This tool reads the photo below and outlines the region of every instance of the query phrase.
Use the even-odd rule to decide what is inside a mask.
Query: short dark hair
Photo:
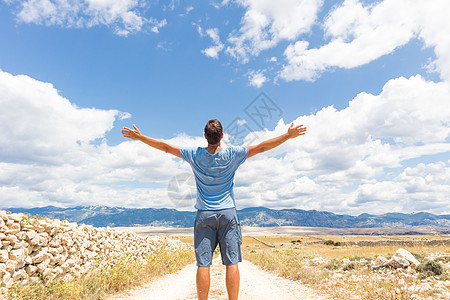
[[[206,125],[204,130],[206,138],[209,144],[214,145],[219,143],[222,137],[223,131],[223,129],[221,123],[217,119],[213,119],[208,121]]]

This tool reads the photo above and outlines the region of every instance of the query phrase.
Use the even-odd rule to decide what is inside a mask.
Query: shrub
[[[416,269],[420,274],[421,272],[422,277],[434,276],[441,275],[443,272],[443,268],[441,264],[439,262],[435,261],[428,261],[424,263],[421,263]]]
[[[344,272],[345,271],[347,271],[354,270],[356,268],[357,264],[355,262],[351,262],[347,264],[343,267]]]
[[[334,258],[328,263],[323,267],[329,270],[335,270],[339,269],[342,265],[342,263],[340,259]]]
[[[442,257],[438,257],[434,260],[437,261],[442,261],[444,264],[450,262],[450,256],[440,256]]]
[[[326,245],[339,246],[340,246],[340,242],[336,242],[331,240],[328,240],[324,241],[325,246]]]
[[[415,258],[421,263],[425,263],[426,261],[425,257],[427,256],[424,254],[412,253]]]

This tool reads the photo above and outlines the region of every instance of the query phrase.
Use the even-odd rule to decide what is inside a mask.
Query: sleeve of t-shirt
[[[248,147],[241,146],[237,146],[235,147],[234,148],[234,152],[235,158],[237,165],[238,166],[245,162],[246,159],[248,155]]]
[[[192,164],[193,160],[193,158],[196,148],[192,147],[180,147],[180,154],[182,158],[183,159],[190,164]]]

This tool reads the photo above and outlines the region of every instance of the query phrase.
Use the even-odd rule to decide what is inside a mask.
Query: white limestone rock
[[[8,230],[4,233],[9,234],[14,234],[14,235],[20,232],[21,228],[20,224],[15,222],[11,222],[11,223],[8,222],[7,224]]]
[[[0,263],[0,278],[7,272],[6,268],[6,264],[4,263]]]
[[[36,266],[32,265],[28,265],[26,268],[26,270],[27,274],[31,277],[34,273],[35,274],[38,269]]]
[[[9,220],[8,219],[8,217],[6,211],[2,210],[0,210],[0,218],[5,221]]]
[[[43,250],[40,251],[35,253],[31,255],[32,262],[33,264],[37,264],[42,262],[46,260],[47,259],[49,259],[53,256],[47,252]]]
[[[384,266],[388,261],[388,259],[383,256],[379,256],[373,261],[372,262],[372,268],[379,268]]]
[[[25,233],[25,239],[29,241],[30,240],[31,240],[37,235],[36,231],[32,230],[33,229],[28,229]]]
[[[16,282],[22,279],[27,279],[29,277],[26,271],[27,270],[21,269],[17,271],[12,275],[12,277],[14,282]]]
[[[420,263],[410,252],[402,248],[399,248],[394,255],[394,257],[397,257],[402,258],[406,260],[412,265],[415,267],[419,265]]]
[[[0,263],[2,263],[6,262],[9,258],[9,254],[7,250],[0,250]]]
[[[318,256],[320,257],[316,257],[311,260],[312,263],[317,265],[322,264],[326,263],[325,262],[325,261],[322,257]]]
[[[30,244],[33,245],[41,247],[42,246],[46,245],[48,241],[47,240],[46,238],[38,234],[36,234],[36,236],[32,239],[30,240]]]
[[[39,262],[36,266],[38,271],[42,273],[47,268],[50,263],[50,258],[49,258],[45,260],[40,263]]]
[[[6,216],[9,218],[7,219],[15,221],[15,222],[19,222],[26,216],[22,213],[13,213]]]
[[[395,268],[405,268],[409,266],[410,265],[409,261],[404,258],[398,256],[394,256],[389,260],[388,260],[384,266]]]
[[[15,235],[11,234],[6,234],[6,237],[3,239],[10,242],[10,244],[14,244],[19,242],[18,238]]]
[[[13,260],[9,260],[5,263],[6,265],[6,271],[12,274],[15,270],[18,263],[18,262]]]
[[[17,264],[16,268],[20,268],[24,267],[25,263],[25,260],[28,255],[27,254],[27,250],[23,249],[12,250],[9,255],[9,259],[13,260],[17,262]]]
[[[12,286],[13,282],[14,282],[12,277],[10,273],[6,273],[6,275],[5,273],[2,279],[2,287],[4,287],[8,289],[10,289]]]

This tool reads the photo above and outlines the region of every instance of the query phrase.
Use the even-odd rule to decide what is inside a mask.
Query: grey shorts
[[[194,227],[194,245],[197,262],[197,266],[202,267],[207,267],[211,265],[214,251],[218,243],[219,245],[223,265],[233,265],[242,261],[241,254],[242,234],[235,207],[221,210],[198,210]]]

